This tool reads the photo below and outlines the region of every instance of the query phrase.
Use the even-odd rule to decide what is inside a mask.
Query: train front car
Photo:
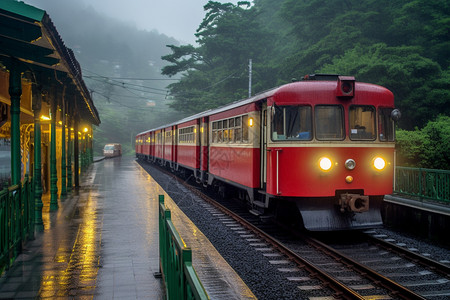
[[[266,164],[266,193],[274,198],[291,200],[299,209],[305,228],[312,231],[340,230],[370,228],[382,225],[380,207],[384,195],[392,193],[394,166],[394,120],[398,115],[398,111],[394,109],[394,98],[392,93],[385,88],[375,85],[356,82],[353,77],[337,76],[320,80],[319,76],[310,76],[307,80],[286,85],[278,89],[267,101],[267,122],[263,129],[267,140],[262,147],[267,158],[263,160]]]

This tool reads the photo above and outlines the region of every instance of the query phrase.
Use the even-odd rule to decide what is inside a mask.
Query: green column
[[[68,122],[68,127],[67,125],[68,131],[68,140],[67,163],[67,191],[71,191],[72,189],[72,165],[71,167],[72,162],[71,159],[73,151],[72,152],[73,147],[71,137],[71,129],[70,131],[71,125],[71,120],[69,117]]]
[[[93,152],[94,139],[93,138],[93,130],[92,125],[91,123],[90,132],[90,139],[89,137],[90,141],[90,164],[92,164],[94,162],[93,157],[94,157]]]
[[[65,99],[63,98],[62,100],[63,102],[61,114],[62,124],[62,136],[61,138],[62,140],[61,168],[61,196],[65,196],[67,194],[66,183],[66,137],[65,133],[66,129],[66,124],[65,107],[64,103]]]
[[[34,219],[35,225],[37,229],[43,229],[42,210],[43,207],[42,198],[41,166],[41,125],[40,121],[41,101],[41,90],[36,87],[36,84],[33,84],[32,88],[33,96],[34,125],[34,177],[33,175],[34,183],[34,191],[35,215]]]
[[[21,180],[21,161],[20,138],[20,98],[22,93],[21,84],[21,73],[19,67],[17,63],[13,62],[10,69],[9,86],[9,92],[11,100],[10,114],[11,116],[11,177],[12,185],[20,184]]]
[[[75,119],[74,122],[74,178],[74,183],[76,188],[79,188],[79,138],[78,133],[79,123],[78,119]]]
[[[57,105],[56,100],[56,93],[53,93],[53,99],[51,99],[51,109],[52,113],[51,120],[51,131],[50,154],[50,210],[53,211],[58,209],[58,193],[57,182],[58,178],[57,178],[56,155],[56,110]]]

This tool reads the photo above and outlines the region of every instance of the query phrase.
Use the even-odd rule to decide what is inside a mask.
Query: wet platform
[[[211,299],[255,299],[253,294],[204,236],[173,202],[157,183],[130,156],[103,160],[94,163],[83,177],[83,181],[77,193],[59,201],[59,209],[55,212],[49,212],[48,199],[44,199],[44,229],[37,233],[35,239],[28,242],[11,269],[0,278],[0,299],[165,299],[163,280],[155,278],[153,274],[159,271],[158,218],[158,194],[165,194],[165,205],[172,210],[172,219],[181,236],[193,251],[193,265]]]

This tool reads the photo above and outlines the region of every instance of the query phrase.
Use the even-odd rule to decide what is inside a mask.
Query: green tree
[[[423,151],[421,155],[423,161],[425,166],[429,168],[450,170],[450,117],[441,115],[434,121],[430,121],[423,129],[423,133],[426,137],[423,146]]]
[[[440,115],[433,121],[428,122],[424,128],[420,129],[416,128],[412,131],[402,130],[397,130],[397,151],[398,165],[404,166],[419,167],[437,169],[443,169],[450,170],[450,117],[448,116]]]
[[[259,62],[263,62],[267,48],[266,42],[271,35],[260,25],[257,10],[250,7],[250,2],[242,1],[236,5],[229,3],[224,4],[210,0],[204,7],[206,14],[195,35],[199,46],[185,45],[180,46],[168,45],[172,53],[161,58],[171,63],[162,69],[163,74],[171,76],[182,73],[182,80],[169,86],[171,94],[174,98],[173,108],[192,113],[219,106],[246,97],[248,88],[247,69],[249,59],[254,59],[254,75],[262,81],[267,80],[268,69],[263,67],[259,69]],[[256,89],[265,87],[256,84]]]
[[[450,83],[448,70],[444,73],[437,62],[418,54],[417,47],[409,46],[389,47],[383,42],[366,47],[358,44],[353,48],[345,52],[342,56],[334,58],[330,64],[326,64],[318,71],[326,73],[351,74],[361,81],[374,82],[392,90],[396,98],[396,105],[405,117],[399,121],[402,128],[411,129],[415,126],[422,126],[439,114],[445,114],[450,115]]]
[[[188,103],[187,111],[192,112],[217,106],[247,96],[247,58],[253,58],[253,90],[257,92],[285,83],[309,73],[324,72],[352,75],[358,80],[382,85],[393,91],[397,105],[404,115],[399,124],[401,128],[412,130],[415,126],[422,128],[439,114],[450,115],[449,29],[450,25],[450,4],[437,0],[416,0],[412,1],[394,0],[348,0],[344,1],[332,0],[255,0],[252,7],[210,1],[205,7],[206,15],[197,32],[199,47],[183,46],[171,48],[173,54],[165,57],[171,64],[163,69],[167,74],[183,74],[182,81],[171,86],[171,92],[177,99],[174,103],[178,109],[184,109],[183,104]]]

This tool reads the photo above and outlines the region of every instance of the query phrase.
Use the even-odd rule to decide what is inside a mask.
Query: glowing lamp
[[[380,171],[382,170],[386,167],[386,163],[384,159],[380,157],[376,157],[373,162],[373,164],[375,168],[376,169]]]
[[[322,171],[329,171],[331,169],[332,165],[332,163],[330,159],[326,157],[323,157],[319,159],[319,166]]]

